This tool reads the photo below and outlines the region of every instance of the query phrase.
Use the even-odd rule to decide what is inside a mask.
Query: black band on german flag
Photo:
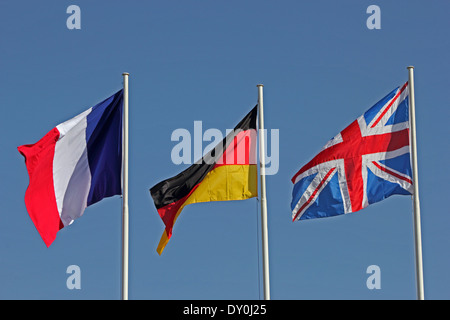
[[[172,234],[172,228],[178,216],[186,205],[193,203],[215,201],[242,200],[257,196],[256,137],[257,105],[255,106],[226,137],[201,159],[182,172],[175,176],[159,183],[149,190],[159,214],[165,225],[165,229],[158,247],[157,251],[160,255]]]

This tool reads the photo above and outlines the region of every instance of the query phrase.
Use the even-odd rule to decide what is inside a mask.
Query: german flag
[[[175,176],[159,183],[150,189],[151,195],[158,212],[165,225],[165,228],[156,252],[160,255],[171,237],[174,223],[185,206],[194,203],[216,201],[243,200],[257,196],[256,135],[257,105],[255,106],[224,139],[198,161],[182,172]]]

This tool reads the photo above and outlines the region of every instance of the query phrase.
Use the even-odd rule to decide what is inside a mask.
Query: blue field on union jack
[[[410,159],[408,82],[391,92],[327,143],[319,153],[296,173],[292,179],[294,184],[291,207],[293,221],[299,220],[333,216],[358,211],[372,204],[380,201],[394,194],[409,195],[413,193],[412,173]]]

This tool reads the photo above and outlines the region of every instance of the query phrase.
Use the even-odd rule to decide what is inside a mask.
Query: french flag
[[[27,210],[34,224],[48,248],[55,239],[58,231],[83,215],[85,208],[107,197],[122,194],[122,125],[123,89],[112,96],[68,121],[60,124],[50,131],[41,139],[37,143],[18,147],[18,151],[24,156],[29,178],[29,185],[25,194],[25,202]]]

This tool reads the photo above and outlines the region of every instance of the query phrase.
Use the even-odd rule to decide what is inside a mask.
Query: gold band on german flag
[[[215,201],[244,200],[257,196],[257,179],[256,150],[257,136],[256,132],[257,106],[255,106],[221,142],[201,159],[182,172],[175,176],[159,183],[150,189],[151,195],[158,212],[165,225],[165,229],[157,249],[158,254],[161,254],[172,235],[173,226],[184,207],[188,204]]]

